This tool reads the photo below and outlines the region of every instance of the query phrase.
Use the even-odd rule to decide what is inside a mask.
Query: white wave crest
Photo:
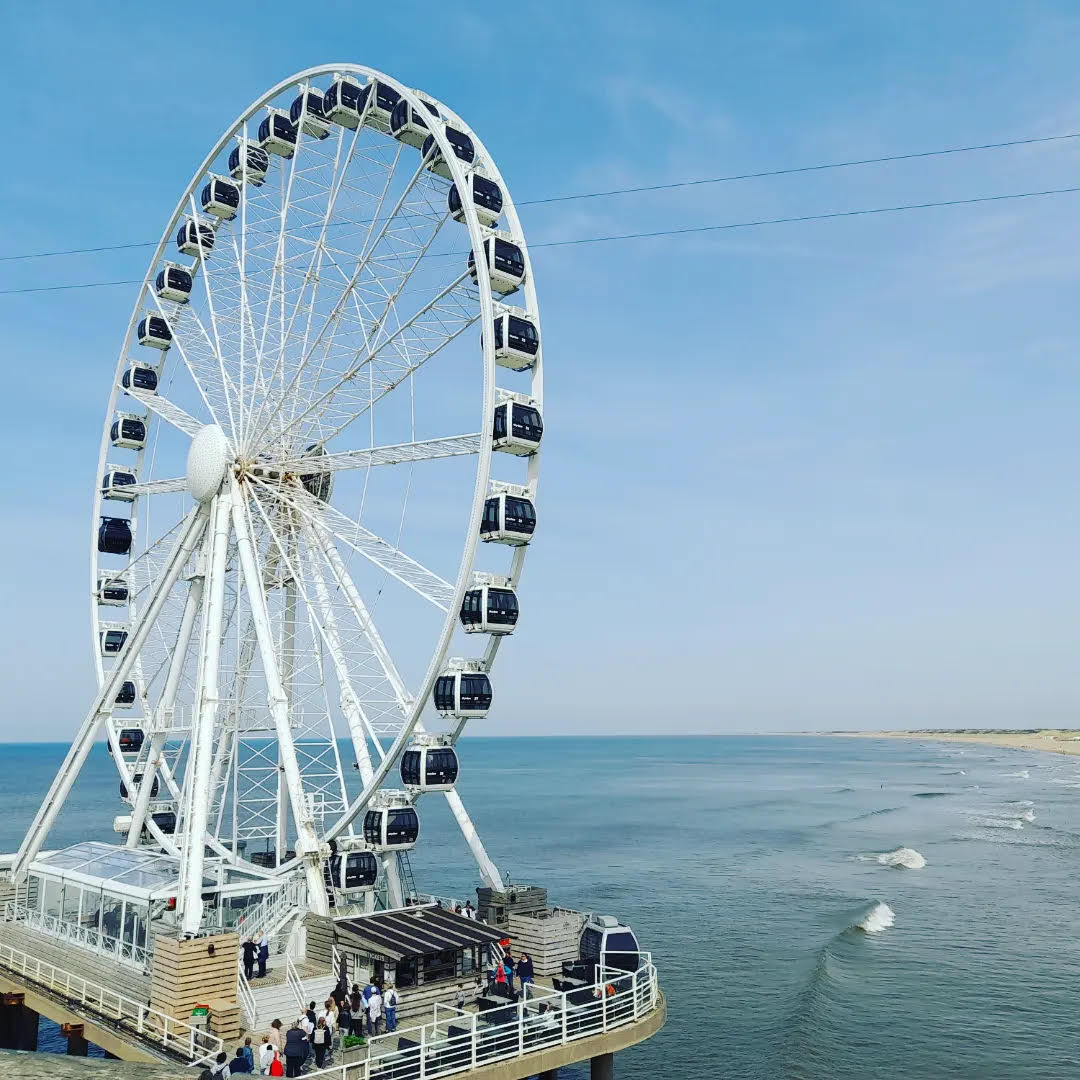
[[[1026,768],[1018,772],[1007,774],[1002,774],[1007,778],[1030,779],[1030,771]]]
[[[861,921],[856,924],[856,928],[862,930],[868,934],[879,933],[894,925],[895,919],[895,913],[885,902],[879,902],[869,911]]]
[[[876,855],[876,861],[881,864],[893,868],[920,869],[926,867],[926,858],[916,850],[906,847],[901,847],[889,852],[881,853]]]

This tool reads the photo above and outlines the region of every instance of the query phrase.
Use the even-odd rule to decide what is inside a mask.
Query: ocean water
[[[494,859],[513,880],[547,885],[552,901],[624,917],[656,957],[669,1008],[668,1025],[654,1040],[618,1055],[615,1074],[623,1080],[742,1078],[967,1078],[1017,1080],[1079,1074],[1080,944],[1077,883],[1080,866],[1080,759],[998,749],[894,740],[722,737],[718,738],[464,739],[460,790]],[[421,842],[412,859],[419,888],[463,896],[478,883],[467,850],[440,796],[421,800]],[[0,850],[14,849],[62,754],[62,746],[4,746]],[[96,750],[50,843],[109,836],[111,817],[121,809],[106,752]],[[588,1067],[564,1070],[567,1080],[586,1077]]]

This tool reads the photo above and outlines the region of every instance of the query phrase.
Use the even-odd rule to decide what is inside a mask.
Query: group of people
[[[383,988],[373,979],[363,989],[356,983],[347,994],[344,985],[338,987],[319,1009],[313,1000],[302,1014],[285,1030],[280,1019],[275,1019],[262,1037],[258,1053],[258,1070],[262,1075],[296,1077],[302,1074],[310,1060],[317,1071],[330,1063],[336,1035],[368,1036],[395,1031],[398,994],[392,983]],[[239,1071],[254,1071],[254,1061],[249,1038],[237,1052],[238,1059],[246,1048],[246,1057],[252,1058],[252,1068],[238,1070],[222,1053],[211,1077],[200,1077],[200,1080],[227,1080],[232,1073]]]
[[[366,1034],[370,1036],[380,1034],[380,1021],[384,1033],[395,1032],[397,1025],[397,1010],[399,999],[396,989],[392,983],[383,988],[377,980],[371,979],[361,991],[359,984],[353,984],[347,1003],[351,1013],[352,1023],[351,1034],[361,1035],[366,1021]]]
[[[244,1044],[236,1049],[234,1058],[229,1060],[227,1052],[223,1051],[218,1054],[213,1068],[202,1071],[198,1080],[229,1080],[230,1077],[238,1074],[251,1073],[255,1072],[255,1059],[250,1036],[244,1038]]]
[[[508,942],[502,943],[503,955],[498,959],[489,973],[489,981],[488,992],[516,1000],[518,995],[514,988],[515,974],[523,994],[526,985],[534,982],[534,967],[531,959],[526,952],[522,952],[516,963]]]
[[[241,947],[245,977],[250,981],[254,976],[254,969],[257,961],[259,978],[266,977],[269,954],[269,940],[266,933],[263,931],[250,937],[244,941]]]

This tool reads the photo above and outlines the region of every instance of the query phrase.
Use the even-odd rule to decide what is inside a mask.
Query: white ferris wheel
[[[178,921],[188,934],[200,928],[205,859],[306,877],[309,907],[325,915],[345,881],[381,882],[395,907],[403,898],[401,854],[417,842],[419,795],[443,792],[487,883],[502,884],[456,791],[457,741],[469,719],[486,715],[493,699],[490,672],[501,642],[518,622],[517,585],[533,530],[543,403],[539,315],[525,237],[503,178],[475,132],[443,103],[365,66],[337,64],[302,71],[264,93],[225,131],[186,187],[156,247],[127,330],[108,401],[91,535],[91,612],[99,691],[17,856],[17,872],[37,855],[93,743],[104,731],[127,806],[114,825],[127,847],[147,846],[179,859]]]

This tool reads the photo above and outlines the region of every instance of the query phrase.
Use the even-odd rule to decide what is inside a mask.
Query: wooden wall
[[[210,1030],[231,1042],[240,1033],[240,1015],[237,998],[239,939],[235,933],[181,940],[159,935],[155,940],[152,967],[151,1006],[175,1018],[188,1021],[195,1005],[211,1005]],[[213,956],[208,952],[211,944],[214,948]]]
[[[563,960],[576,960],[579,952],[579,940],[585,921],[584,915],[567,912],[546,912],[541,915],[530,915],[515,913],[509,915],[509,935],[514,956],[518,957],[523,950],[529,954],[533,962],[535,974],[539,976],[549,976],[561,973]]]
[[[332,953],[334,942],[334,919],[329,916],[321,916],[309,913],[304,918],[304,925],[306,932],[305,959],[311,963],[323,965],[329,970],[332,966]]]

